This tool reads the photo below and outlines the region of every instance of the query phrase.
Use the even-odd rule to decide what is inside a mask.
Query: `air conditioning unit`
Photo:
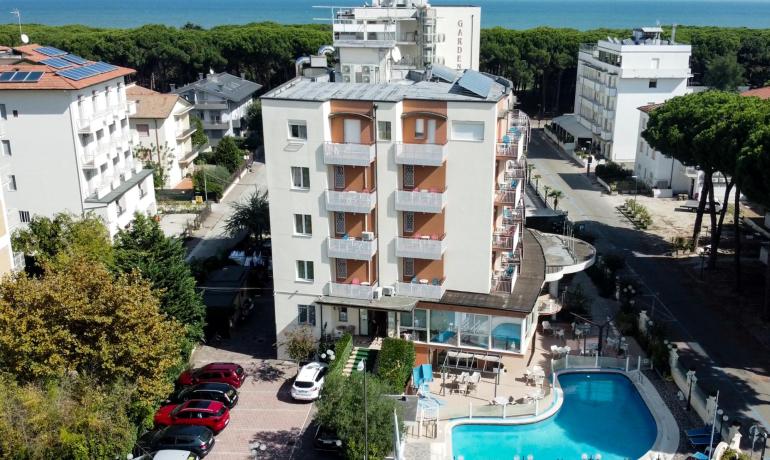
[[[344,82],[349,83],[350,81],[350,76],[347,76],[347,75],[343,77]]]
[[[362,73],[364,74],[368,74],[372,71],[371,70],[370,66],[362,66]]]
[[[372,290],[372,298],[373,300],[377,300],[381,298],[383,294],[383,289],[382,287],[378,287]]]
[[[350,66],[348,65],[343,65],[342,68],[342,72],[345,73],[350,73]]]
[[[394,296],[395,294],[395,287],[393,286],[386,286],[382,287],[382,292],[383,296]]]
[[[370,83],[370,77],[366,76],[365,75],[362,79],[362,82],[365,83]]]
[[[363,241],[373,241],[374,239],[374,233],[372,232],[362,232],[361,237]]]

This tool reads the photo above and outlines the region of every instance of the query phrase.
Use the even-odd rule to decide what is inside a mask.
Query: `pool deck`
[[[445,404],[439,408],[438,422],[421,424],[417,421],[406,421],[407,429],[404,439],[406,444],[404,455],[406,459],[423,459],[438,460],[451,459],[451,429],[459,419],[478,418],[478,422],[491,421],[502,423],[505,415],[505,422],[512,423],[519,421],[530,423],[553,415],[560,405],[559,391],[551,387],[551,346],[571,346],[571,356],[578,355],[585,342],[570,337],[568,332],[565,340],[549,335],[537,334],[534,350],[526,356],[504,356],[502,361],[506,372],[501,374],[497,386],[493,375],[484,374],[476,390],[467,395],[454,392],[452,373],[443,382],[439,373],[434,374],[434,380],[430,384],[431,393]],[[643,377],[634,381],[658,424],[658,438],[654,447],[655,455],[649,454],[644,458],[657,458],[659,453],[661,459],[671,458],[677,449],[679,432],[676,423],[652,384]],[[539,389],[525,378],[526,370],[537,365],[541,366],[547,375],[542,386],[543,398],[535,401],[527,397]],[[490,404],[496,393],[498,397],[511,398],[517,403],[505,406]],[[629,355],[636,357],[643,353],[633,339],[629,339]],[[589,346],[598,340],[594,337],[586,339]],[[613,356],[613,350],[604,350],[603,355]]]

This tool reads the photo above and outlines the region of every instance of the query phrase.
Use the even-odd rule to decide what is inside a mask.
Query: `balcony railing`
[[[375,286],[360,284],[329,282],[329,294],[332,296],[348,298],[364,300],[373,300],[373,293]]]
[[[229,129],[229,123],[225,122],[221,122],[203,121],[202,124],[204,129],[217,130],[225,130]]]
[[[503,174],[503,181],[508,182],[515,180],[523,179],[526,176],[524,167],[516,167],[510,168],[505,170]]]
[[[377,240],[367,241],[356,239],[346,239],[328,238],[327,243],[329,257],[335,258],[361,260],[367,261],[372,259],[377,250]]]
[[[513,158],[518,158],[519,154],[518,153],[518,143],[498,143],[496,146],[496,154],[498,157]]]
[[[502,205],[518,205],[518,201],[520,197],[520,195],[516,189],[512,190],[508,189],[497,189],[495,196],[495,203]]]
[[[340,191],[326,190],[326,207],[328,211],[358,213],[363,214],[368,213],[373,210],[376,204],[376,194],[374,191],[370,192],[366,191],[359,192],[353,191]]]
[[[328,142],[324,144],[324,164],[331,165],[368,166],[375,160],[375,150],[374,145],[359,144],[353,143],[336,143]]]
[[[396,146],[396,163],[400,164],[428,166],[440,166],[447,159],[447,146],[436,144],[421,144],[399,143]]]
[[[437,260],[441,259],[447,247],[445,235],[435,237],[431,236],[415,237],[410,238],[404,237],[398,237],[396,240],[396,256],[400,257]]]
[[[603,130],[601,133],[601,137],[602,139],[607,141],[612,140],[612,132]]]
[[[493,249],[502,250],[512,250],[514,245],[514,238],[512,235],[497,233],[493,234],[493,242],[492,240]]]
[[[446,191],[440,192],[434,189],[429,191],[424,189],[419,191],[415,190],[396,190],[395,207],[397,211],[405,211],[429,213],[440,213],[446,205]]]
[[[396,283],[396,290],[398,295],[424,299],[439,300],[442,298],[445,291],[444,280],[434,280],[438,283],[433,285],[433,280],[431,280],[426,284],[415,282],[410,283],[402,282]]]

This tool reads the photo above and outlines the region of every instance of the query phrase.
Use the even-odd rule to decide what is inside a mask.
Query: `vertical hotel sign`
[[[464,22],[462,18],[457,21],[457,48],[456,69],[460,71],[463,67],[463,40]]]

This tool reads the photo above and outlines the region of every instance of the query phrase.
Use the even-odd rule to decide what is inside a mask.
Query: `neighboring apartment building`
[[[442,74],[444,81],[407,81],[380,85],[318,81],[299,77],[262,96],[273,255],[276,324],[279,342],[287,331],[306,323],[319,335],[345,329],[362,336],[399,336],[416,342],[418,362],[441,362],[449,350],[470,349],[487,353],[526,353],[539,317],[537,302],[546,279],[546,260],[536,234],[524,229],[523,185],[528,120],[514,111],[510,82],[469,70],[461,73],[443,67],[428,74]]]
[[[171,188],[178,184],[185,176],[193,172],[193,162],[199,151],[193,147],[191,138],[196,129],[190,125],[189,114],[193,109],[193,105],[176,94],[163,94],[132,84],[126,89],[127,99],[135,103],[136,110],[130,117],[130,126],[138,145],[148,156],[147,160],[163,165],[166,177],[164,187]]]
[[[112,235],[130,223],[135,212],[154,214],[156,209],[151,170],[144,170],[141,163],[133,158],[133,144],[128,117],[135,109],[135,104],[126,99],[125,80],[134,70],[98,62],[92,62],[58,49],[31,44],[19,47],[5,53],[0,64],[0,132],[2,136],[3,150],[0,167],[6,174],[5,198],[8,208],[16,210],[22,224],[35,215],[50,216],[60,212],[69,212],[77,215],[92,212],[103,218]]]
[[[24,253],[14,253],[11,244],[11,238],[13,231],[19,226],[18,213],[14,210],[7,210],[5,201],[3,187],[0,191],[0,277],[21,269],[24,267]],[[3,185],[7,186],[7,175],[3,174],[3,178],[6,182]]]
[[[574,113],[555,118],[552,122],[556,139],[566,148],[588,147],[593,153],[605,159],[633,167],[638,141],[639,112],[638,107],[658,103],[688,92],[687,81],[691,75],[689,64],[692,46],[661,39],[661,27],[644,27],[633,31],[633,38],[599,40],[597,44],[582,44],[578,56]]]
[[[216,145],[223,136],[233,136],[240,137],[245,129],[244,121],[248,107],[252,102],[253,95],[263,86],[245,79],[224,72],[222,73],[199,74],[199,80],[177,89],[172,85],[172,92],[178,94],[194,105],[196,116],[202,120],[204,130],[211,145]]]
[[[425,0],[385,0],[373,2],[371,6],[332,8],[333,44],[337,51],[339,65],[337,69],[343,82],[380,83],[404,79],[410,70],[421,70],[433,64],[440,64],[455,69],[479,69],[480,22],[481,8],[473,6],[432,6]]]

